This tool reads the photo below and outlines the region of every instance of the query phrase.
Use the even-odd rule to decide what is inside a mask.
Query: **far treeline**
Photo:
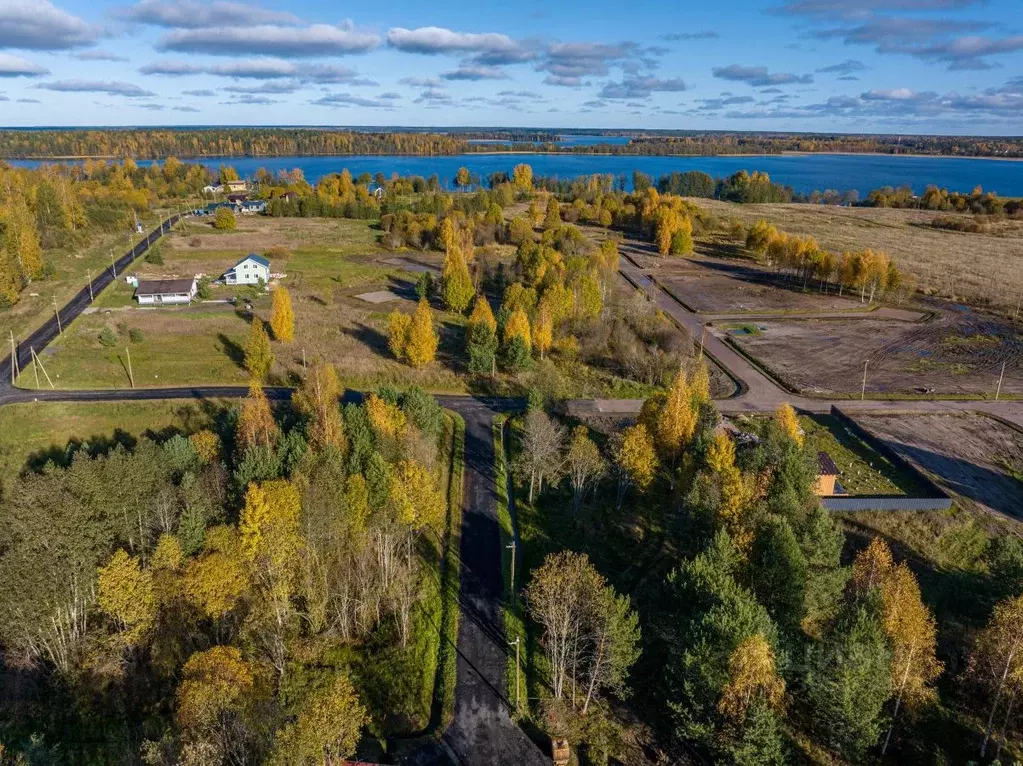
[[[322,155],[451,155],[476,152],[592,153],[626,155],[687,156],[777,154],[786,152],[912,154],[973,157],[1023,157],[1023,139],[1008,137],[910,136],[720,132],[636,132],[627,143],[598,143],[585,145],[563,145],[557,132],[511,131],[505,129],[439,132],[372,132],[298,128],[216,128],[212,129],[0,130],[0,158],[133,157],[137,159],[160,159],[171,156],[198,157]],[[619,131],[592,131],[609,139],[626,135]]]

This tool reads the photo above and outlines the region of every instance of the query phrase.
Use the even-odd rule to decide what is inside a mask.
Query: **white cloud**
[[[22,58],[10,54],[0,53],[0,77],[15,77],[24,76],[31,77],[49,74],[49,70],[41,66]]]
[[[381,41],[377,35],[357,30],[348,23],[341,25],[315,24],[305,27],[292,27],[268,25],[250,26],[208,27],[193,29],[177,29],[164,36],[157,44],[158,49],[186,53],[199,53],[228,56],[250,54],[262,54],[295,58],[309,58],[333,55],[364,53],[377,47]]]
[[[71,93],[76,92],[90,92],[138,98],[155,97],[155,93],[145,90],[133,84],[119,81],[93,81],[77,79],[38,84],[34,87],[46,90]]]
[[[15,48],[37,50],[63,50],[92,44],[100,37],[101,29],[56,7],[48,0],[0,0],[0,48]]]
[[[123,15],[129,20],[152,25],[176,28],[192,28],[230,26],[245,26],[280,23],[293,24],[301,21],[291,13],[266,10],[257,6],[225,0],[212,0],[206,3],[199,0],[142,0],[126,10]]]

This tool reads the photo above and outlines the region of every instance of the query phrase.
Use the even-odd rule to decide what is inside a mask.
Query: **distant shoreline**
[[[742,153],[692,154],[638,154],[609,152],[555,151],[510,151],[488,150],[484,151],[472,151],[455,154],[378,154],[372,153],[350,154],[243,155],[203,155],[195,157],[177,158],[183,161],[224,160],[235,159],[258,160],[262,159],[271,160],[293,157],[408,157],[421,158],[444,157],[497,156],[503,155],[516,156],[530,155],[559,156],[642,157],[647,158],[679,159],[782,157],[847,156],[898,157],[929,159],[983,160],[1017,162],[1023,162],[1023,157],[974,156],[935,154],[832,151],[822,152],[795,151]],[[117,155],[68,155],[61,156],[0,157],[0,161],[20,161],[41,162],[52,161],[119,160],[124,158]],[[131,158],[141,162],[163,161],[169,157],[150,157],[146,158]]]

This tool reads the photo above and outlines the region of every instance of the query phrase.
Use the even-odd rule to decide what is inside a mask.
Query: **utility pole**
[[[511,603],[514,603],[516,594],[515,589],[515,569],[516,547],[516,542],[513,540],[506,548],[511,550],[511,562],[510,566],[511,572]]]
[[[37,363],[39,367],[43,372],[51,388],[55,388],[55,387],[40,359],[38,357],[34,350],[34,347],[30,347],[33,360],[36,365]],[[38,375],[37,378],[38,381]]]
[[[90,302],[94,302],[93,288],[91,276],[91,270],[87,270],[88,285],[90,296]]]
[[[32,365],[35,379],[35,385],[36,389],[40,388],[38,369],[33,351],[31,357],[32,361]]]
[[[128,367],[129,376],[130,380],[131,388],[135,389],[131,360],[130,355],[130,351],[128,347],[125,348],[126,351]]]
[[[701,336],[700,347],[700,357],[703,358],[704,349],[704,345],[706,334],[706,325],[703,325],[703,328]]]
[[[10,330],[11,360],[11,381],[13,387],[16,377],[20,374],[20,370],[18,366],[17,347],[13,334],[13,330]]]
[[[997,386],[995,397],[995,401],[999,400],[1000,393],[1003,381],[1006,365],[1006,361],[1003,361],[1003,363]]]
[[[113,276],[114,280],[117,278],[116,267],[116,262],[113,251],[111,251],[111,264]],[[129,244],[130,242],[130,236],[129,238]]]
[[[59,310],[57,304],[55,296],[53,298],[53,304],[56,318],[58,325],[59,334],[62,335],[62,326],[59,314]]]
[[[869,360],[865,360],[864,365],[864,369],[861,390],[861,401],[865,399],[865,388],[867,376],[867,367]]]

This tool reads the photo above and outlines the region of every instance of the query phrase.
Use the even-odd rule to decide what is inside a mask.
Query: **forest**
[[[915,154],[974,157],[1023,157],[1023,139],[1007,137],[891,136],[881,135],[671,131],[587,131],[587,135],[628,136],[628,143],[559,144],[557,131],[454,129],[371,131],[310,128],[197,128],[151,129],[0,130],[0,158],[40,158],[131,157],[137,159],[161,159],[167,157],[200,157],[320,155],[450,155],[477,152],[556,152],[593,154],[683,156],[776,154],[785,152]]]
[[[296,392],[291,406],[274,410],[258,385],[239,407],[210,411],[211,427],[69,444],[66,450],[36,456],[5,493],[0,569],[3,654],[0,738],[5,762],[193,764],[232,763],[320,764],[349,758],[365,734],[381,745],[426,728],[434,699],[449,697],[452,666],[442,646],[441,563],[451,496],[457,511],[461,490],[454,442],[460,438],[456,421],[422,391],[372,393],[362,404],[341,404],[337,374],[330,365],[316,363]]]

